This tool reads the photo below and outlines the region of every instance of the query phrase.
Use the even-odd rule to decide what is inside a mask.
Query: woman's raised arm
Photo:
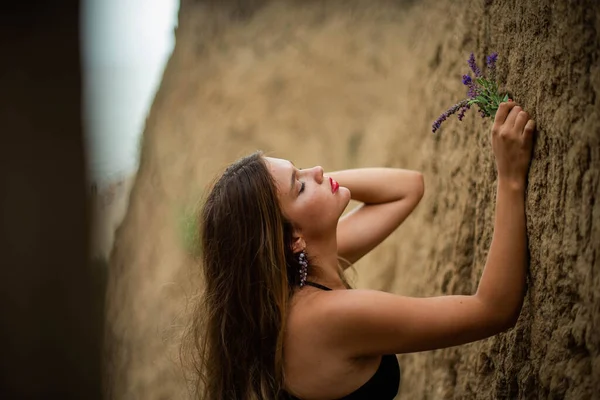
[[[386,168],[364,168],[333,172],[325,175],[331,176],[342,186],[346,187],[350,190],[352,199],[364,203],[341,218],[338,224],[337,233],[338,255],[343,258],[353,263],[362,257],[389,236],[407,217],[414,209],[422,197],[424,190],[423,176],[419,172],[402,169]]]
[[[334,346],[352,357],[421,351],[463,344],[490,336],[513,326],[518,319],[525,292],[525,275],[528,266],[524,199],[527,173],[531,157],[533,139],[534,123],[520,107],[509,103],[503,103],[498,110],[492,132],[492,143],[498,171],[498,186],[493,238],[485,267],[476,294],[468,296],[457,295],[428,298],[410,298],[382,292],[365,290],[334,291],[322,294],[315,318],[327,331],[322,332],[329,345]]]

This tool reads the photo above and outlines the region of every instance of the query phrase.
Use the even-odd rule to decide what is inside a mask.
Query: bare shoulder
[[[343,348],[339,346],[331,346],[327,327],[323,327],[320,319],[315,317],[322,308],[322,304],[328,300],[330,293],[345,291],[340,289],[330,292],[318,290],[308,290],[294,296],[292,302],[288,316],[284,348],[286,349],[284,358],[285,378],[285,384],[286,390],[300,398],[340,398],[356,389],[358,383],[367,381],[378,367],[381,357],[353,357]]]
[[[303,316],[315,326],[319,326],[320,339],[328,345],[345,353],[350,357],[365,357],[386,354],[396,354],[429,350],[459,345],[488,337],[508,328],[506,322],[498,320],[484,303],[475,296],[445,296],[422,298],[409,297],[373,290],[354,289],[325,292],[306,300],[310,303],[311,313]]]

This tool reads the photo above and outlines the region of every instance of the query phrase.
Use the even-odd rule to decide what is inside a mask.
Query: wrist
[[[526,183],[525,179],[515,179],[505,178],[498,176],[498,189],[506,189],[512,191],[525,192]]]

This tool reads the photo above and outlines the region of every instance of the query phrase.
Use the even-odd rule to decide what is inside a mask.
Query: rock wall
[[[187,394],[177,366],[177,334],[185,320],[186,300],[193,293],[195,265],[184,243],[182,223],[210,181],[231,161],[258,148],[302,166],[322,165],[326,170],[367,166],[390,166],[421,170],[426,180],[426,194],[414,214],[386,241],[356,265],[355,285],[415,296],[474,293],[484,264],[492,235],[496,177],[489,139],[490,123],[471,111],[462,123],[452,119],[434,136],[430,125],[441,112],[466,94],[459,77],[468,71],[466,60],[473,51],[481,64],[486,53],[499,52],[498,76],[506,91],[536,119],[538,130],[526,202],[531,263],[525,304],[516,328],[495,337],[460,347],[400,356],[403,373],[400,399],[594,399],[600,392],[600,111],[596,102],[600,89],[600,8],[594,0],[576,2],[543,0],[517,1],[258,1],[218,2],[183,0],[176,46],[147,122],[140,167],[127,214],[117,236],[110,267],[107,348],[110,393],[116,398],[180,398]]]

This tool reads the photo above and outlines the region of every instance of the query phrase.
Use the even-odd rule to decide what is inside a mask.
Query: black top
[[[356,390],[338,400],[370,400],[374,399],[381,400],[389,400],[394,399],[398,392],[400,380],[400,370],[397,358],[394,354],[390,354],[382,356],[379,367],[375,373],[366,383]],[[304,284],[324,290],[332,290],[322,285],[307,281]],[[296,397],[288,395],[287,399],[292,400],[301,400]]]

